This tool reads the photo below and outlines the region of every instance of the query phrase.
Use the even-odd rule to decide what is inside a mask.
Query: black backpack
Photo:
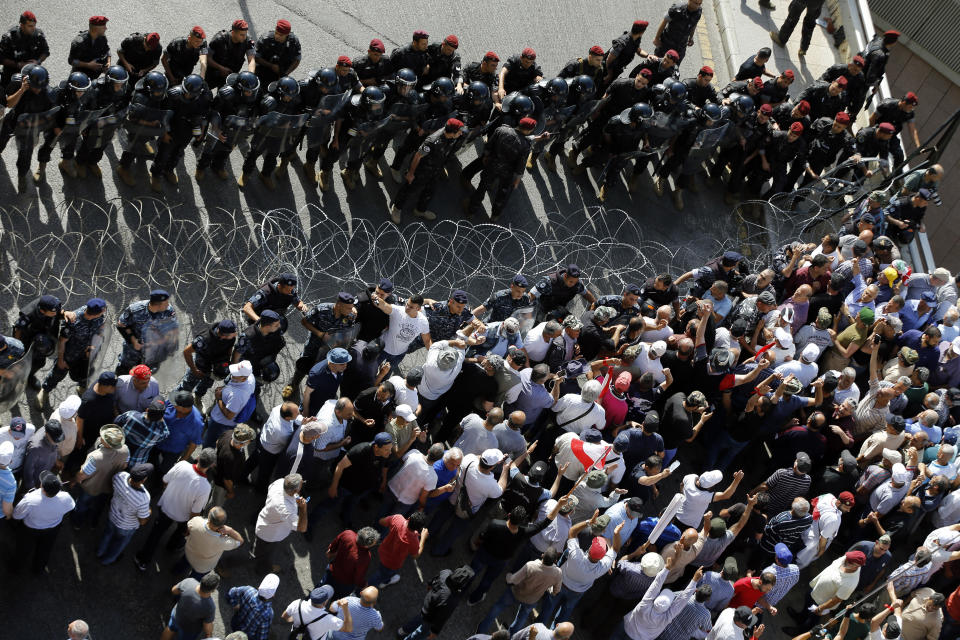
[[[546,500],[542,498],[543,489],[539,486],[531,484],[524,474],[518,472],[510,481],[501,498],[500,507],[507,515],[517,506],[524,507],[532,522],[535,517],[540,503]]]

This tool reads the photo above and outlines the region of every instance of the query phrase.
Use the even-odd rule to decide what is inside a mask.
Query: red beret
[[[848,84],[847,78],[844,76],[839,76],[835,81],[841,88],[845,88]]]
[[[413,34],[413,40],[428,39],[430,35],[426,31],[422,30],[416,30]]]
[[[443,42],[451,47],[455,49],[459,47],[459,41],[456,35],[451,34],[446,37]]]
[[[709,66],[706,65],[700,68],[699,74],[704,75],[714,75],[714,70]]]
[[[455,118],[451,118],[447,120],[446,125],[447,128],[454,128],[458,130],[464,126],[464,123],[460,120]]]
[[[865,566],[866,561],[866,557],[864,553],[860,551],[851,551],[844,554],[846,555],[844,557],[848,563],[857,565],[861,567]]]
[[[893,124],[887,122],[883,122],[878,125],[878,131],[888,133],[895,133],[895,128]]]
[[[752,83],[754,87],[758,89],[763,87],[763,82],[762,78],[758,76],[758,77],[753,78]]]
[[[652,76],[652,72],[650,69],[644,68],[640,70],[639,75],[640,75],[646,78],[651,78]]]
[[[157,49],[160,45],[160,37],[158,33],[153,32],[148,34],[145,39],[146,43],[151,49]]]
[[[783,71],[782,75],[787,78],[791,80],[795,79],[795,74],[793,70],[792,69],[788,69],[784,71]]]
[[[203,28],[199,26],[194,26],[191,30],[191,35],[203,39],[205,38],[205,32]]]
[[[847,506],[851,506],[855,504],[855,497],[852,492],[847,491],[843,491],[837,496],[840,502]]]
[[[499,62],[500,60],[499,56],[493,51],[489,51],[484,55],[483,59],[489,61],[494,61]]]
[[[889,30],[884,32],[885,39],[895,41],[900,37],[901,33],[895,30]]]
[[[918,105],[918,96],[913,92],[908,92],[904,97],[904,101],[915,106]]]
[[[275,29],[276,32],[282,34],[289,34],[292,28],[291,23],[285,19],[281,19],[277,21]]]
[[[536,53],[534,49],[530,47],[527,47],[522,50],[521,55],[524,57],[532,59],[536,59]]]
[[[759,111],[764,114],[768,116],[772,114],[773,110],[772,104],[766,103],[760,107]]]
[[[805,100],[801,100],[796,106],[802,115],[806,115],[809,114],[811,106],[809,102]]]
[[[594,55],[604,55],[604,51],[602,47],[598,45],[595,45],[589,48],[589,54]]]
[[[379,39],[374,39],[370,41],[369,50],[376,51],[381,53],[385,53],[385,46],[383,42]]]
[[[36,22],[37,20],[35,14],[31,11],[24,11],[21,15],[21,20]]]
[[[855,55],[852,61],[852,62],[857,65],[862,69],[865,67],[865,61],[863,57],[859,55]]]
[[[850,124],[851,118],[849,114],[844,111],[841,111],[836,114],[835,118],[835,122],[842,124]]]
[[[634,26],[643,27],[641,28],[645,29],[649,26],[649,22],[644,20],[635,20],[633,23]]]
[[[802,123],[798,122],[793,122],[789,128],[790,132],[799,134],[804,131],[804,127]]]
[[[337,66],[352,67],[352,61],[347,55],[342,55],[337,58]]]
[[[249,25],[245,20],[241,19],[236,19],[232,24],[232,30],[240,31],[249,29]]]
[[[103,26],[107,24],[108,18],[104,16],[91,16],[89,19],[89,26]]]
[[[519,122],[519,127],[526,129],[531,129],[536,128],[537,122],[534,118],[528,117],[523,117]]]
[[[670,58],[676,62],[679,62],[680,58],[679,53],[675,50],[671,49],[665,53],[664,57]]]

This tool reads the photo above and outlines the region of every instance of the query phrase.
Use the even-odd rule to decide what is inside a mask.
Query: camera
[[[876,345],[880,344],[881,340],[881,336],[879,334],[875,334],[873,337],[873,343]]]

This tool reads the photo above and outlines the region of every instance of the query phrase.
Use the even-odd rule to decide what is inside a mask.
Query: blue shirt
[[[309,401],[309,406],[301,405],[301,412],[306,416],[315,416],[326,400],[335,399],[341,383],[343,375],[331,372],[325,359],[311,367],[306,382],[306,386],[312,389]]]
[[[775,563],[766,568],[763,572],[771,572],[776,574],[776,582],[773,588],[767,593],[765,598],[768,604],[772,606],[776,605],[789,591],[799,580],[799,569],[796,564],[790,563],[785,567]]]
[[[903,308],[899,313],[900,318],[902,322],[904,332],[920,328],[928,321],[932,319],[932,312],[935,308],[935,306],[921,315],[917,310],[920,300],[907,300]]]
[[[607,509],[604,513],[610,517],[610,521],[603,534],[605,538],[612,541],[614,537],[614,532],[617,526],[623,521],[624,525],[620,533],[621,543],[625,543],[630,538],[640,521],[639,516],[634,518],[629,518],[626,513],[626,501],[621,501]]]
[[[716,614],[723,610],[727,605],[734,595],[735,590],[732,581],[724,579],[719,572],[706,571],[698,584],[698,587],[705,584],[711,586],[712,591],[712,595],[704,604],[710,611]]]
[[[384,624],[380,613],[375,608],[362,606],[360,599],[354,596],[348,596],[346,600],[352,617],[353,627],[352,632],[335,631],[330,634],[331,640],[364,640],[370,630],[379,631],[383,629]],[[343,613],[338,607],[337,615],[343,620]]]
[[[794,414],[798,410],[808,405],[808,398],[797,395],[790,396],[782,396],[777,403],[773,404],[769,412],[761,424],[761,433],[756,435],[764,437],[780,430],[784,427],[786,423]]]
[[[198,446],[202,444],[202,435],[204,427],[204,422],[201,412],[195,407],[191,407],[191,412],[185,417],[177,418],[175,406],[171,401],[167,401],[164,416],[170,435],[158,445],[159,450],[166,453],[182,453],[191,442]]]
[[[437,475],[437,488],[447,484],[457,475],[458,469],[451,471],[446,468],[443,457],[433,463],[433,469]],[[444,493],[427,499],[426,506],[435,506],[444,501],[449,501],[450,497],[450,493]]]
[[[14,502],[17,486],[17,482],[11,469],[0,469],[0,503],[9,503],[12,505]],[[0,510],[0,519],[4,518],[2,510]]]

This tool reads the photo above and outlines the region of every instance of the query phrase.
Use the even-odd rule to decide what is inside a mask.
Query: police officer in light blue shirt
[[[118,376],[125,374],[136,365],[144,363],[154,367],[160,363],[145,363],[144,343],[143,329],[152,321],[157,321],[176,317],[176,312],[169,299],[170,295],[166,290],[157,289],[150,292],[149,299],[136,301],[128,306],[120,315],[117,321],[116,326],[125,341],[115,371]]]

